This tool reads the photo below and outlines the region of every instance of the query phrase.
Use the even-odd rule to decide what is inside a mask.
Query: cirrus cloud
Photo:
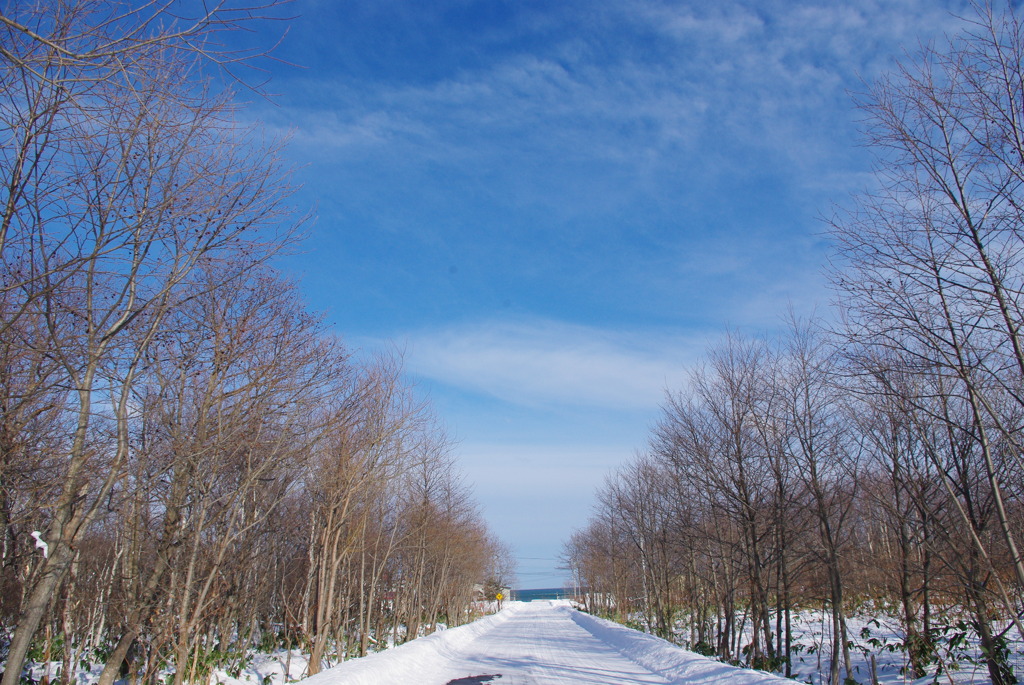
[[[513,403],[525,405],[557,404],[628,409],[655,409],[663,399],[665,388],[678,384],[687,367],[704,349],[703,339],[662,332],[623,333],[599,328],[545,320],[525,321],[495,321],[454,326],[415,334],[409,337],[408,368],[413,374],[468,391],[485,394]]]

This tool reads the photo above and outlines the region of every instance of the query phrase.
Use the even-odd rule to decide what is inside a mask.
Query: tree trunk
[[[20,685],[22,670],[33,639],[47,612],[49,604],[67,573],[73,558],[73,552],[69,545],[62,542],[58,544],[52,544],[41,575],[32,590],[22,613],[19,617],[16,629],[12,637],[2,680],[0,685]]]

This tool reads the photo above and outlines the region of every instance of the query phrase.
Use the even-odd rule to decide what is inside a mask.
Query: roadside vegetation
[[[303,217],[289,207],[290,187],[278,145],[240,121],[232,84],[260,98],[259,85],[244,81],[266,52],[230,48],[234,34],[280,11],[273,4],[192,3],[196,17],[176,3],[17,1],[0,3],[0,657],[5,685],[30,677],[26,663],[45,663],[47,680],[71,683],[77,670],[103,667],[97,681],[204,682],[216,667],[239,672],[255,650],[296,649],[306,655],[309,674],[337,660],[467,620],[484,583],[507,584],[507,555],[489,532],[458,473],[444,429],[403,378],[398,354],[358,360],[301,301],[295,284],[273,269],[272,258],[296,246]]]
[[[947,45],[924,47],[858,98],[877,168],[874,186],[827,218],[835,251],[830,274],[838,311],[825,322],[789,317],[786,333],[758,338],[730,332],[709,349],[682,389],[669,393],[645,451],[606,479],[589,524],[569,540],[564,555],[588,606],[730,662],[794,675],[800,652],[811,647],[794,624],[822,619],[817,641],[820,677],[831,683],[869,680],[870,668],[856,668],[857,648],[901,655],[906,678],[947,675],[959,663],[978,659],[992,684],[1017,683],[1011,662],[1023,639],[1024,563],[1020,549],[1024,518],[1024,337],[1024,28],[1016,11],[996,12],[981,3]]]

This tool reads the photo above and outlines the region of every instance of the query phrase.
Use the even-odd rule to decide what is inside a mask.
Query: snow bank
[[[420,683],[423,674],[442,671],[446,663],[455,656],[459,649],[467,645],[479,636],[508,620],[523,607],[522,603],[508,602],[501,612],[475,621],[466,625],[437,632],[414,640],[389,650],[346,662],[303,680],[301,685],[379,685],[383,683]]]
[[[634,630],[613,622],[576,611],[568,607],[559,607],[568,612],[575,623],[601,640],[613,646],[629,659],[663,677],[675,685],[695,685],[727,682],[731,685],[793,685],[793,681],[763,672],[734,667],[683,649],[660,638]]]

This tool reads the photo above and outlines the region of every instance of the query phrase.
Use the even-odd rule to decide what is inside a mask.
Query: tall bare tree
[[[979,1],[965,29],[943,46],[923,48],[894,74],[874,84],[860,103],[869,118],[869,141],[878,155],[878,191],[862,195],[853,211],[838,213],[831,223],[842,260],[834,278],[842,293],[853,343],[892,352],[950,400],[936,406],[926,397],[916,404],[939,421],[955,420],[953,445],[966,436],[986,480],[1001,543],[1011,558],[1017,587],[1024,585],[1024,558],[1007,499],[1008,483],[1017,481],[1022,471],[1020,429],[1024,356],[1021,327],[1024,322],[1024,195],[1024,84],[1024,26],[1012,5],[1001,11]],[[952,492],[958,484],[936,455],[939,476]],[[1020,610],[1020,600],[1003,591],[1001,600],[1015,617]],[[994,657],[988,663],[994,683],[1008,678]],[[962,523],[972,529],[982,521],[962,506]],[[993,555],[976,533],[976,553],[983,559]]]
[[[1024,92],[1024,27],[1012,6],[1001,13],[979,2],[965,30],[941,47],[925,47],[894,74],[874,83],[860,104],[869,117],[868,141],[878,155],[878,190],[861,196],[854,210],[837,214],[831,222],[842,260],[836,277],[856,340],[887,348],[913,360],[910,366],[941,374],[962,393],[976,419],[976,436],[993,493],[1000,530],[1013,557],[1017,584],[1024,584],[1024,562],[1008,514],[994,446],[1001,439],[1022,453],[1017,420],[1022,399],[1019,390],[1024,379],[1024,348],[1020,328],[1024,320],[1024,209],[1024,123],[1021,119]]]
[[[161,331],[168,311],[182,298],[192,271],[218,263],[257,264],[287,242],[293,227],[282,202],[288,193],[274,147],[266,148],[231,122],[230,94],[215,94],[195,75],[206,35],[227,16],[217,11],[182,29],[166,29],[160,22],[169,5],[150,4],[136,10],[127,4],[45,3],[5,6],[0,16],[4,50],[0,73],[4,168],[0,248],[4,278],[4,335],[24,318],[40,322],[18,330],[28,350],[45,350],[71,400],[62,409],[69,434],[60,454],[52,505],[36,521],[50,550],[31,583],[12,639],[3,684],[17,683],[28,647],[73,559],[78,546],[123,472],[128,454],[132,392],[149,348]]]

